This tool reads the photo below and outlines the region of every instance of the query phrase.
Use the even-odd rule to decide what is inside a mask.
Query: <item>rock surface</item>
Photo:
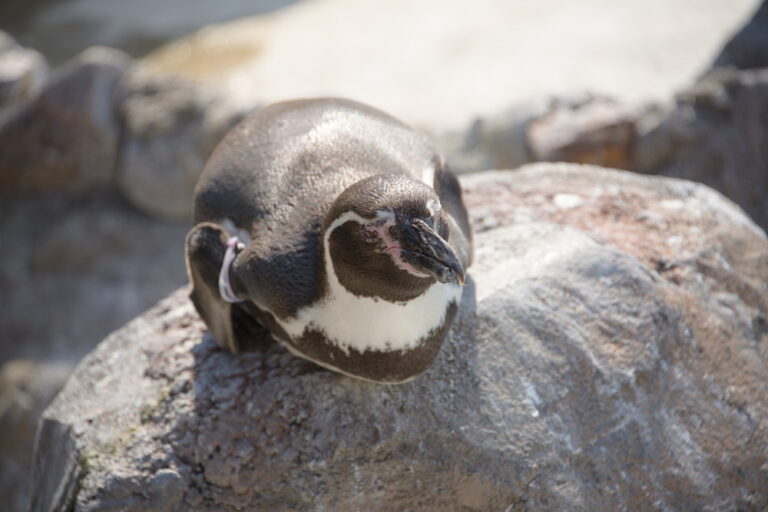
[[[528,141],[528,132],[531,124],[548,113],[552,107],[552,100],[540,99],[526,102],[505,109],[500,113],[487,117],[475,119],[466,129],[459,131],[435,133],[433,138],[453,171],[460,174],[490,169],[512,169],[533,161]]]
[[[188,224],[160,222],[138,213],[113,191],[79,197],[45,194],[0,196],[0,312],[0,475],[0,510],[14,512],[28,510],[34,430],[40,414],[63,384],[70,369],[104,337],[186,281],[182,247]]]
[[[31,490],[30,472],[32,460],[31,452],[37,424],[43,411],[59,391],[75,365],[71,363],[19,359],[6,362],[0,368],[0,454],[2,454],[2,469],[0,473],[0,509],[11,512],[27,510],[29,503],[28,497]]]
[[[575,97],[546,103],[535,102],[474,123],[463,136],[440,136],[437,141],[447,155],[453,169],[461,173],[490,168],[514,167],[532,161],[561,161],[586,164],[597,164],[639,172],[687,179],[703,183],[719,191],[738,204],[764,229],[768,229],[768,88],[768,69],[740,70],[722,68],[712,70],[693,85],[680,92],[671,103],[632,106],[601,97]]]
[[[703,183],[718,190],[737,203],[764,229],[768,228],[768,68],[756,70],[714,70],[691,87],[679,94],[673,107],[654,128],[638,138],[635,144],[633,170],[682,178]]]
[[[0,361],[15,359],[55,359],[75,363],[109,333],[185,282],[186,278],[183,260],[183,242],[189,224],[160,222],[139,214],[114,193],[83,198],[37,197],[32,201],[24,197],[1,197],[0,204],[0,285],[0,329],[4,338],[14,342],[0,343]]]
[[[119,127],[114,110],[115,88],[130,60],[121,51],[105,48],[90,48],[58,73],[38,96],[23,105],[0,122],[0,190],[6,192],[51,191],[77,193],[109,185],[113,177],[114,162],[117,154]]]
[[[636,133],[636,120],[638,116],[609,98],[589,98],[584,101],[574,103],[562,102],[555,102],[545,114],[532,121],[527,130],[527,144],[533,161],[570,162],[599,165],[619,169],[630,169],[631,165],[632,147]]]
[[[740,69],[751,69],[768,67],[768,1],[763,0],[760,4],[752,17],[726,44],[713,63],[713,67],[734,67]]]
[[[0,120],[7,115],[9,108],[31,98],[40,91],[48,75],[48,66],[42,55],[33,49],[20,47],[6,32],[0,31]]]
[[[28,368],[36,382],[10,383],[0,404],[0,437],[9,441],[0,445],[0,510],[25,510],[29,500],[29,481],[34,424],[64,381],[65,375],[56,371],[57,379],[38,378],[37,368],[52,365],[71,369],[98,341],[186,281],[182,249],[188,223],[166,221],[168,217],[188,218],[191,189],[204,159],[223,132],[238,116],[184,81],[151,77],[137,80],[134,64],[116,50],[91,49],[63,70],[34,99],[22,98],[0,115],[0,165],[0,338],[0,368]],[[2,96],[3,45],[7,42],[13,52],[20,49],[0,34],[0,92]],[[118,162],[127,163],[119,169],[136,171],[132,177],[122,176],[120,191],[115,178]],[[120,192],[134,200],[147,217],[127,204]]]
[[[176,77],[159,75],[136,65],[121,83],[119,110],[124,128],[117,171],[118,187],[134,206],[148,214],[163,219],[187,219],[191,217],[193,189],[209,155],[219,140],[245,113],[230,106],[221,97],[209,89]]]
[[[104,341],[82,363],[45,415],[38,432],[33,510],[153,510],[335,510],[339,508],[376,510],[737,510],[759,511],[768,506],[768,239],[738,208],[708,188],[687,182],[570,165],[535,165],[518,171],[486,172],[462,179],[477,235],[477,257],[460,316],[432,370],[404,386],[380,386],[342,377],[294,357],[273,343],[234,358],[216,348],[181,289]]]
[[[491,169],[513,169],[525,164],[539,161],[581,163],[627,170],[634,170],[637,141],[658,126],[671,109],[667,104],[653,102],[634,105],[620,102],[610,97],[584,93],[548,99],[541,98],[510,107],[495,115],[477,119],[463,131],[438,132],[433,134],[436,144],[446,156],[452,170],[460,174]]]

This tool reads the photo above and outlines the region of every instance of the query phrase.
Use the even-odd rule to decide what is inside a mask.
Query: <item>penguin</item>
[[[196,186],[194,198],[194,226],[186,236],[185,251],[193,304],[220,346],[236,354],[261,334],[275,339],[295,355],[342,374],[378,383],[403,383],[423,373],[434,360],[456,314],[472,253],[472,235],[458,180],[424,135],[374,107],[345,99],[321,98],[286,101],[261,108],[241,121],[220,142],[208,160]]]

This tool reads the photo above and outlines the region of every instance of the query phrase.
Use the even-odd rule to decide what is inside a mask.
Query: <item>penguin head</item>
[[[465,277],[464,270],[449,240],[448,218],[434,189],[410,177],[398,175],[375,175],[355,183],[338,196],[326,218],[323,231],[327,254],[338,282],[351,293],[359,296],[376,297],[395,302],[407,301],[420,295],[433,284],[462,285]]]

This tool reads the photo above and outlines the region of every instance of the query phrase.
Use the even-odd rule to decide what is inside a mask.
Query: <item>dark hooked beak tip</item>
[[[441,282],[445,283],[450,282],[455,280],[459,285],[464,286],[465,284],[465,278],[463,270],[460,266],[456,267],[452,265],[451,267],[447,267],[448,269],[445,276],[436,275],[436,278]]]
[[[459,284],[459,285],[464,286],[465,284],[465,275],[462,268],[457,269],[453,269],[456,280]]]
[[[418,270],[433,276],[442,283],[455,282],[464,287],[465,282],[465,271],[449,244],[424,222],[417,221],[411,223],[404,232],[400,241],[402,246],[401,257]]]
[[[456,258],[452,257],[438,260],[438,266],[442,266],[442,272],[438,271],[435,276],[440,282],[446,283],[452,281],[456,281],[459,285],[464,286],[465,282],[465,274],[463,268]]]

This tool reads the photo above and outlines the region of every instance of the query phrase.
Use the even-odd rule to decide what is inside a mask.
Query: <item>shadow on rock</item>
[[[343,376],[296,357],[276,343],[262,337],[249,351],[234,357],[219,348],[207,332],[194,348],[194,424],[190,433],[177,437],[175,451],[191,469],[190,478],[194,491],[186,495],[187,504],[204,509],[224,503],[230,506],[272,510],[308,510],[323,506],[332,508],[340,503],[374,506],[382,497],[394,509],[435,503],[435,495],[424,495],[420,488],[448,486],[474,473],[488,455],[473,444],[464,431],[477,425],[478,384],[475,369],[475,286],[471,279],[466,286],[460,313],[433,367],[412,382],[398,385],[379,385]],[[445,505],[457,498],[446,490]],[[400,502],[392,503],[394,496],[401,496]]]

